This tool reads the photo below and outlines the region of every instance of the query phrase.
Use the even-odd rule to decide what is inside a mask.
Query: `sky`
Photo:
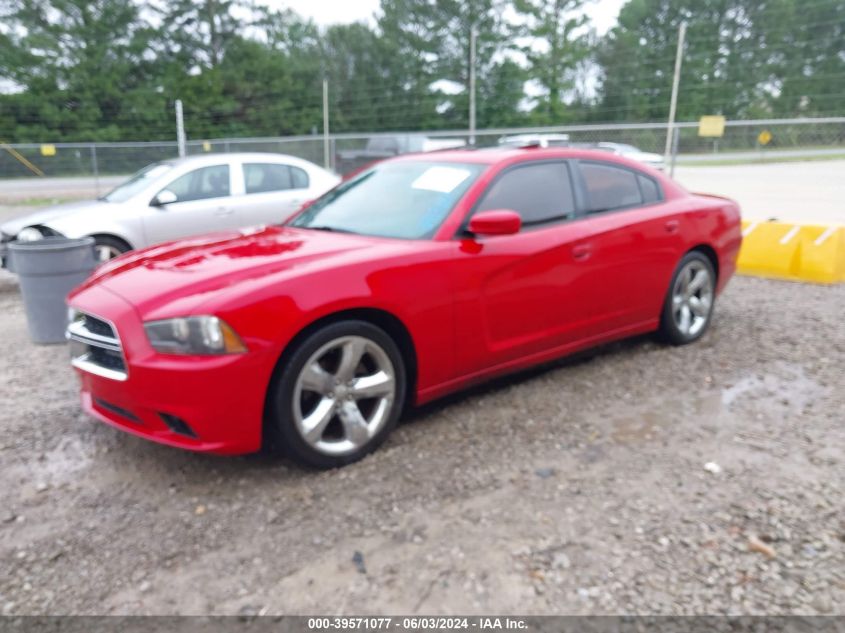
[[[323,25],[361,21],[370,21],[379,6],[379,0],[259,0],[264,4],[277,9],[289,8],[305,17],[309,17],[319,24]],[[599,34],[603,33],[614,24],[619,11],[625,0],[595,0],[586,4],[586,10],[592,18],[593,23]]]

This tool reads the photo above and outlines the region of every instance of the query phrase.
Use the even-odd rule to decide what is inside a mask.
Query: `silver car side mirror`
[[[152,201],[150,206],[155,206],[159,207],[167,205],[176,202],[178,199],[175,193],[169,190],[165,189],[158,193]]]

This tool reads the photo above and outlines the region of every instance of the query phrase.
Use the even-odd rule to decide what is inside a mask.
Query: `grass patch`
[[[805,162],[813,162],[837,160],[841,160],[845,159],[845,152],[841,153],[811,156],[781,156],[754,158],[728,158],[722,159],[694,161],[686,162],[682,160],[678,160],[676,166],[692,167],[729,166],[742,165]]]
[[[87,199],[84,197],[44,197],[18,198],[13,198],[5,199],[0,196],[0,206],[17,207],[39,207],[55,205],[63,203]]]

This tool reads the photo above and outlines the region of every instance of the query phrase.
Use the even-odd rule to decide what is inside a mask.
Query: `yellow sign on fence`
[[[698,135],[702,137],[721,137],[724,135],[725,123],[725,117],[720,115],[709,115],[700,117]]]
[[[40,147],[40,152],[42,156],[49,157],[56,155],[56,149],[55,145],[51,144],[42,144]]]
[[[770,143],[772,139],[772,134],[767,130],[762,130],[758,136],[758,141],[760,145],[766,145]]]

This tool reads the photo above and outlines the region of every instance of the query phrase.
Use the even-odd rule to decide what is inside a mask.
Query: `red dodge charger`
[[[741,239],[739,206],[723,198],[690,194],[660,172],[618,156],[586,150],[538,149],[455,151],[398,157],[368,168],[304,208],[284,225],[211,235],[169,243],[128,254],[106,264],[71,294],[68,332],[85,410],[103,421],[145,438],[182,448],[226,454],[256,451],[268,440],[302,463],[326,469],[358,460],[384,441],[406,405],[419,404],[478,382],[609,341],[656,330],[671,344],[686,344],[702,337],[711,320],[715,298],[733,274]]]

